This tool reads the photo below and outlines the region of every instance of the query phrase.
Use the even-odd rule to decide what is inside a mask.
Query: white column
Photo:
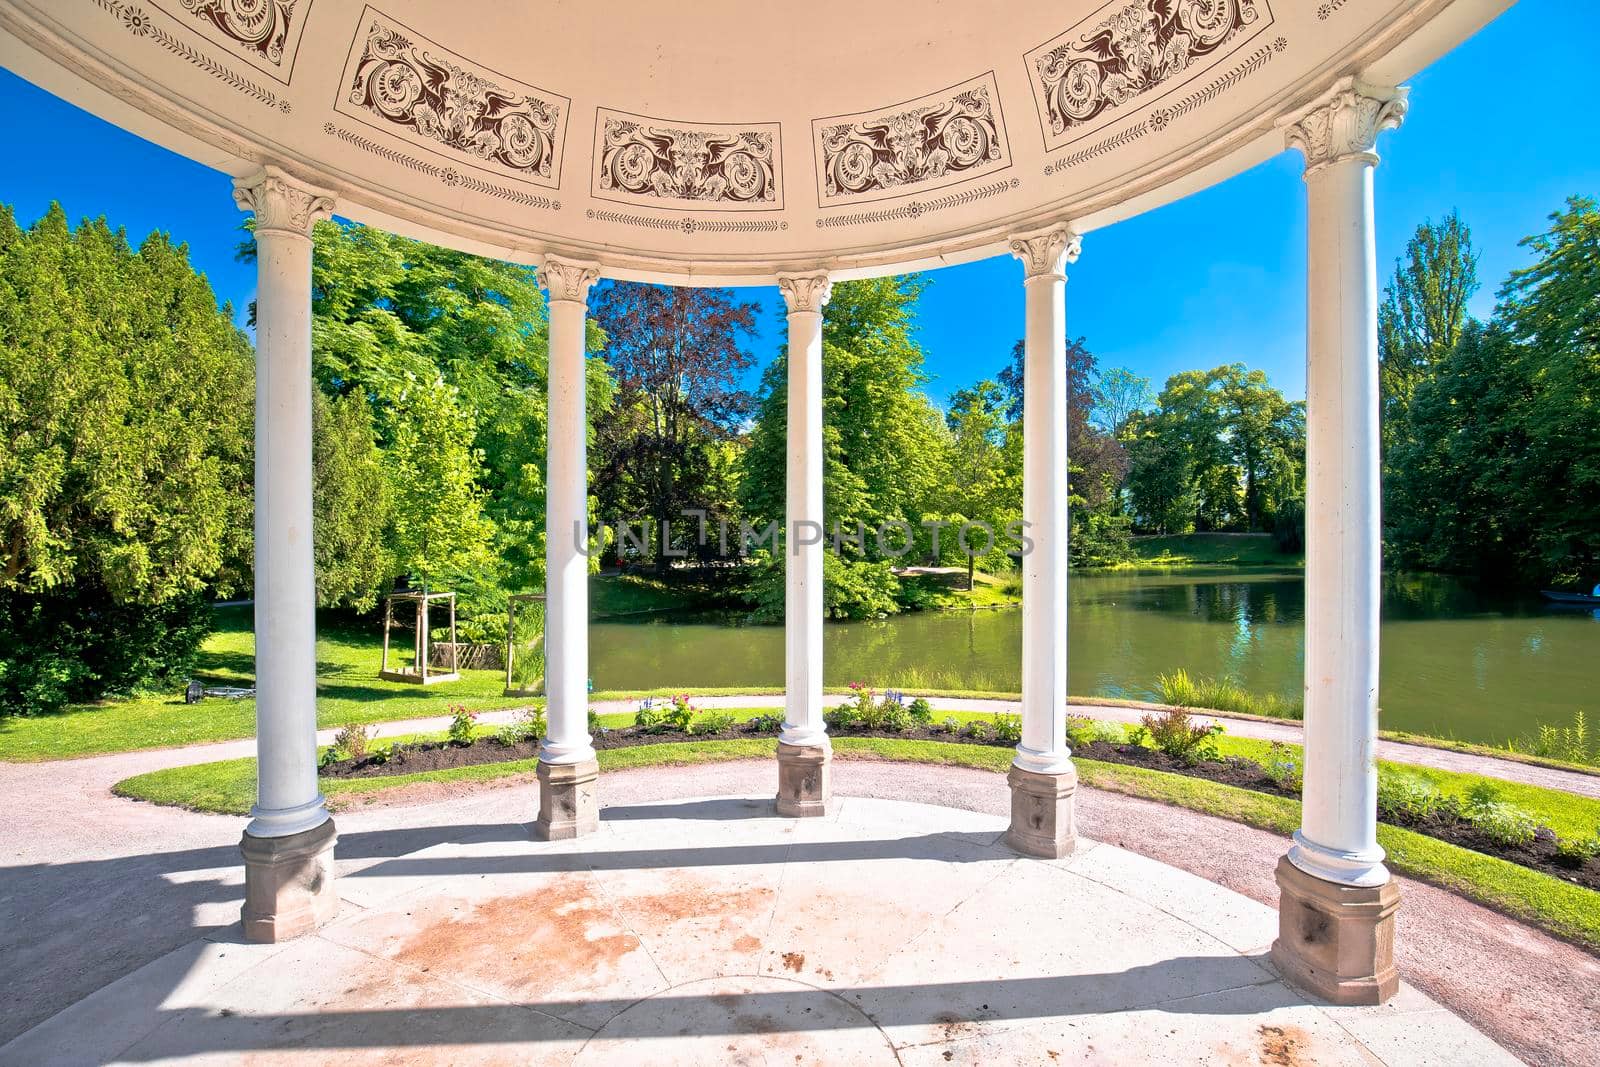
[[[779,740],[791,746],[831,749],[823,719],[823,590],[822,311],[831,294],[831,283],[826,273],[779,276],[778,283],[788,308],[787,405],[787,462],[785,552],[786,602],[786,719]]]
[[[254,178],[235,181],[235,201],[254,213],[257,256],[254,550],[254,626],[256,649],[257,798],[246,833],[257,838],[281,838],[316,828],[330,818],[318,786],[316,731],[315,589],[312,523],[311,230],[315,222],[332,216],[333,199],[270,166]]]
[[[538,271],[549,293],[548,411],[546,555],[547,559],[545,649],[546,660],[547,734],[541,746],[540,760],[547,765],[572,765],[596,759],[587,727],[588,695],[587,519],[586,400],[585,395],[587,294],[599,275],[596,266],[550,257]]]
[[[1022,736],[1013,764],[1024,771],[1056,775],[1072,768],[1065,736],[1068,667],[1067,652],[1068,515],[1067,374],[1065,354],[1065,265],[1078,259],[1081,238],[1066,226],[1012,239],[1011,251],[1025,265],[1025,315],[1023,516],[1031,546],[1023,555]]]
[[[1305,873],[1338,884],[1366,887],[1385,885],[1389,878],[1376,837],[1376,764],[1381,553],[1377,277],[1374,240],[1372,175],[1377,133],[1399,125],[1406,107],[1403,90],[1374,90],[1346,80],[1323,102],[1288,129],[1288,142],[1305,153],[1308,203],[1307,482],[1305,592],[1305,755],[1302,825],[1287,858]]]

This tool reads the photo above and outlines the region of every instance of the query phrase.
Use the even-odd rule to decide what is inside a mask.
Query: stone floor
[[[778,820],[767,798],[730,797],[609,807],[594,838],[538,844],[514,823],[376,863],[341,881],[342,914],[317,935],[279,946],[253,946],[221,934],[191,943],[108,985],[0,1048],[0,1064],[197,1062],[818,1063],[1067,1063],[1468,1064],[1516,1062],[1472,1027],[1409,987],[1383,1009],[1334,1008],[1311,1002],[1277,980],[1264,955],[1277,926],[1273,910],[1197,877],[1108,845],[1084,842],[1075,857],[1053,862],[1019,858],[996,843],[1005,824],[993,815],[901,801],[843,797],[825,820]]]

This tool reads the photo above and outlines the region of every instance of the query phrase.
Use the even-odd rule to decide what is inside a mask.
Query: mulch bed
[[[1532,844],[1507,847],[1493,840],[1457,814],[1445,810],[1417,820],[1402,813],[1386,813],[1382,820],[1448,843],[1515,863],[1584,887],[1600,890],[1600,860],[1591,859],[1576,869],[1558,857],[1555,835],[1541,826]],[[492,738],[482,738],[465,746],[446,741],[408,743],[384,758],[338,761],[322,767],[320,774],[331,778],[373,778],[460,767],[535,759],[539,743],[525,740],[508,746]],[[1187,764],[1160,751],[1136,745],[1098,741],[1074,749],[1075,754],[1092,760],[1182,775],[1298,800],[1299,793],[1275,783],[1255,761],[1236,757]],[[743,722],[723,731],[688,735],[676,730],[647,731],[634,726],[599,731],[592,740],[597,750],[656,744],[774,737]],[[835,736],[920,740],[1012,749],[1014,743],[945,732],[941,727],[917,727],[901,732],[850,727],[829,730]]]

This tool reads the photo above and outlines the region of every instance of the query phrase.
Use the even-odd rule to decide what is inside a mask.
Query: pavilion
[[[1026,392],[1024,517],[1035,547],[1024,558],[1022,737],[1011,772],[1010,848],[1038,858],[1073,852],[1075,773],[1064,734],[1067,683],[1066,287],[1069,265],[1093,271],[1093,232],[1218,182],[1290,147],[1303,153],[1309,212],[1304,823],[1276,871],[1282,899],[1273,962],[1286,978],[1333,1003],[1376,1004],[1395,996],[1394,915],[1400,900],[1375,834],[1380,552],[1377,312],[1373,179],[1379,133],[1399,127],[1408,106],[1404,81],[1493,18],[1510,0],[1013,0],[1001,16],[980,5],[904,0],[771,6],[736,2],[460,4],[423,0],[0,0],[0,64],[125,129],[234,176],[238,205],[254,214],[259,257],[255,559],[259,796],[243,838],[246,937],[272,943],[315,931],[336,912],[335,829],[318,787],[311,514],[311,226],[335,214],[433,242],[533,266],[549,294],[547,737],[540,753],[537,837],[578,840],[598,830],[598,765],[587,727],[585,367],[586,297],[601,277],[687,285],[778,285],[789,309],[786,715],[777,755],[777,813],[809,817],[830,811],[830,743],[823,720],[823,577],[822,512],[822,316],[833,283],[1008,254],[1021,260]]]

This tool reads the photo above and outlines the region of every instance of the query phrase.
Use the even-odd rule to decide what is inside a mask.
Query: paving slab
[[[415,848],[401,855],[353,833],[341,916],[318,933],[282,946],[247,946],[216,933],[170,951],[0,1046],[0,1064],[147,1063],[651,1063],[1128,1063],[1490,1064],[1516,1061],[1458,1017],[1412,987],[1381,1009],[1330,1008],[1280,982],[1257,948],[1272,909],[1178,869],[1092,839],[1068,861],[1024,859],[994,842],[1000,815],[898,800],[852,797],[819,820],[768,817],[762,794],[619,803],[597,834],[570,842],[533,842],[515,822],[409,831]]]

